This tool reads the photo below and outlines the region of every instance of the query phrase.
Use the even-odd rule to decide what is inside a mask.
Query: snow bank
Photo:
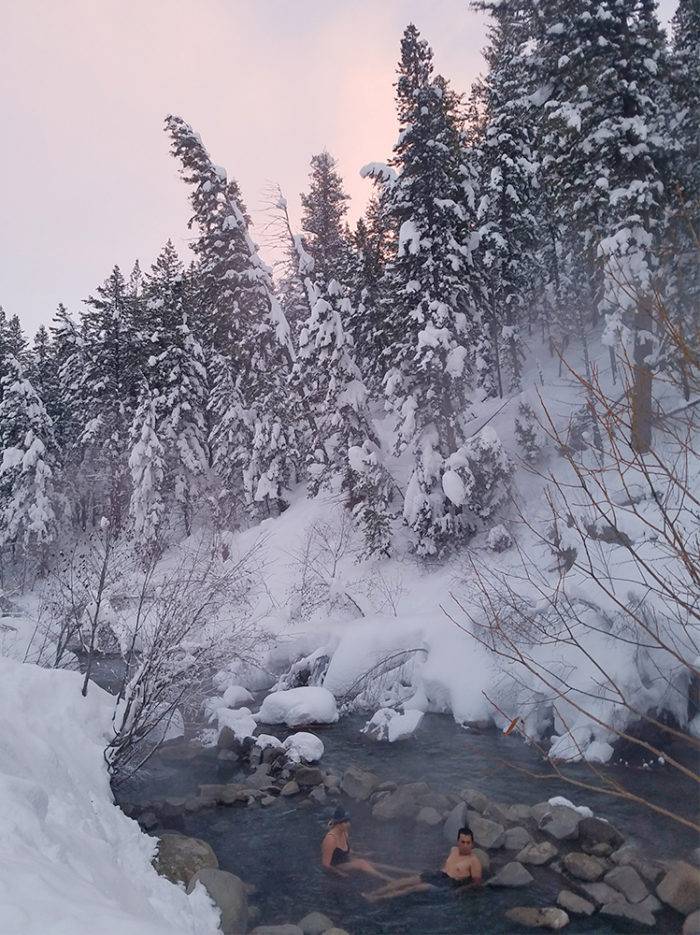
[[[335,699],[332,693],[325,688],[308,686],[272,693],[265,698],[260,710],[255,717],[260,722],[266,724],[285,724],[290,727],[301,726],[307,724],[326,724],[335,723],[338,719],[338,712]]]
[[[102,754],[113,705],[108,695],[93,684],[86,699],[80,695],[81,676],[77,673],[45,669],[0,657],[0,922],[2,935],[142,935],[214,935],[218,930],[218,917],[201,886],[190,896],[155,873],[150,863],[155,843],[114,805]]]

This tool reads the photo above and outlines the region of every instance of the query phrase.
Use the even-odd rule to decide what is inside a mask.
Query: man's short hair
[[[465,835],[471,837],[473,841],[474,836],[472,830],[467,826],[460,828],[457,834],[457,840],[459,840],[460,836]]]

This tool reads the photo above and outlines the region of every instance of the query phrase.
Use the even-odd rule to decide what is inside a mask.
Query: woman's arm
[[[322,867],[328,872],[334,873],[339,876],[347,876],[344,872],[332,864],[332,859],[336,846],[334,839],[328,834],[324,839],[322,845]]]

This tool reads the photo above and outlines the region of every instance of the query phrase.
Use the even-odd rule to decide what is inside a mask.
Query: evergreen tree
[[[335,159],[326,151],[312,157],[308,194],[301,193],[302,213],[302,225],[305,247],[314,260],[314,275],[322,287],[334,279],[344,281],[347,276],[350,256],[348,243],[344,228],[348,197],[343,190],[342,180],[337,172]]]
[[[129,512],[132,532],[137,550],[146,562],[153,558],[162,546],[161,538],[165,514],[164,480],[165,476],[165,461],[164,450],[157,433],[157,402],[149,388],[144,386],[131,428],[128,464],[131,477],[131,493]]]
[[[56,448],[51,421],[42,402],[15,356],[9,355],[3,359],[2,398],[0,405],[0,546],[7,545],[26,551],[36,547],[41,551],[55,538],[57,527],[57,499],[55,489]]]
[[[522,398],[519,403],[514,425],[515,431],[515,438],[525,460],[529,462],[535,461],[542,447],[542,439],[536,416],[529,402]]]
[[[243,472],[245,468],[245,455],[250,439],[248,415],[228,362],[221,354],[214,354],[209,366],[211,387],[208,404],[209,421],[211,426],[209,441],[212,463],[221,484],[221,493],[217,501],[216,520],[219,526],[231,520],[237,502],[243,501]]]
[[[53,415],[50,411],[50,404],[56,399],[57,391],[57,377],[54,354],[48,329],[42,324],[36,332],[32,348],[30,378],[39,396],[45,403],[47,410],[53,419]]]
[[[84,414],[83,409],[83,383],[85,367],[84,343],[77,326],[63,305],[59,304],[50,328],[52,357],[51,368],[55,386],[54,394],[45,396],[45,405],[53,423],[55,436],[62,463],[71,469],[64,473],[64,483],[72,483],[80,462],[80,454],[78,440],[82,430]]]

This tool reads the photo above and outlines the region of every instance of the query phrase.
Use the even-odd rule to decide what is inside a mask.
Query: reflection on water
[[[370,905],[362,898],[360,890],[372,888],[364,879],[350,882],[326,877],[319,868],[319,847],[330,808],[303,807],[297,799],[281,799],[268,809],[217,808],[184,817],[184,832],[210,841],[223,867],[259,887],[253,900],[262,910],[261,921],[270,924],[297,920],[312,909],[324,912],[355,935],[410,932],[419,935],[448,935],[510,932],[513,928],[504,918],[505,909],[515,905],[552,905],[559,890],[551,875],[534,867],[535,885],[514,891],[488,890],[458,895],[448,892],[412,895],[393,902]],[[414,737],[402,743],[379,745],[358,732],[365,719],[353,716],[342,719],[338,725],[318,731],[326,747],[322,765],[340,772],[351,764],[371,769],[383,778],[399,782],[425,780],[437,791],[458,791],[465,786],[476,787],[497,801],[532,804],[555,795],[564,795],[609,819],[633,842],[649,850],[650,856],[680,856],[697,845],[693,832],[630,803],[570,786],[563,781],[545,782],[527,777],[515,767],[542,773],[542,762],[520,740],[493,733],[478,735],[465,732],[448,717],[428,714]],[[371,853],[376,859],[418,870],[438,867],[446,852],[441,830],[406,824],[376,822],[364,806],[351,804],[354,848]],[[222,781],[214,751],[191,762],[171,762],[161,755],[149,764],[148,770],[119,790],[121,801],[144,801],[196,792],[199,783]],[[649,771],[611,769],[634,794],[652,797],[655,803],[693,815],[698,811],[694,784],[681,781],[668,767]],[[568,932],[606,933],[615,931],[602,918],[580,919],[573,917]],[[659,916],[660,931],[673,932],[673,917]],[[574,769],[574,777],[590,782],[590,772],[583,765]]]

